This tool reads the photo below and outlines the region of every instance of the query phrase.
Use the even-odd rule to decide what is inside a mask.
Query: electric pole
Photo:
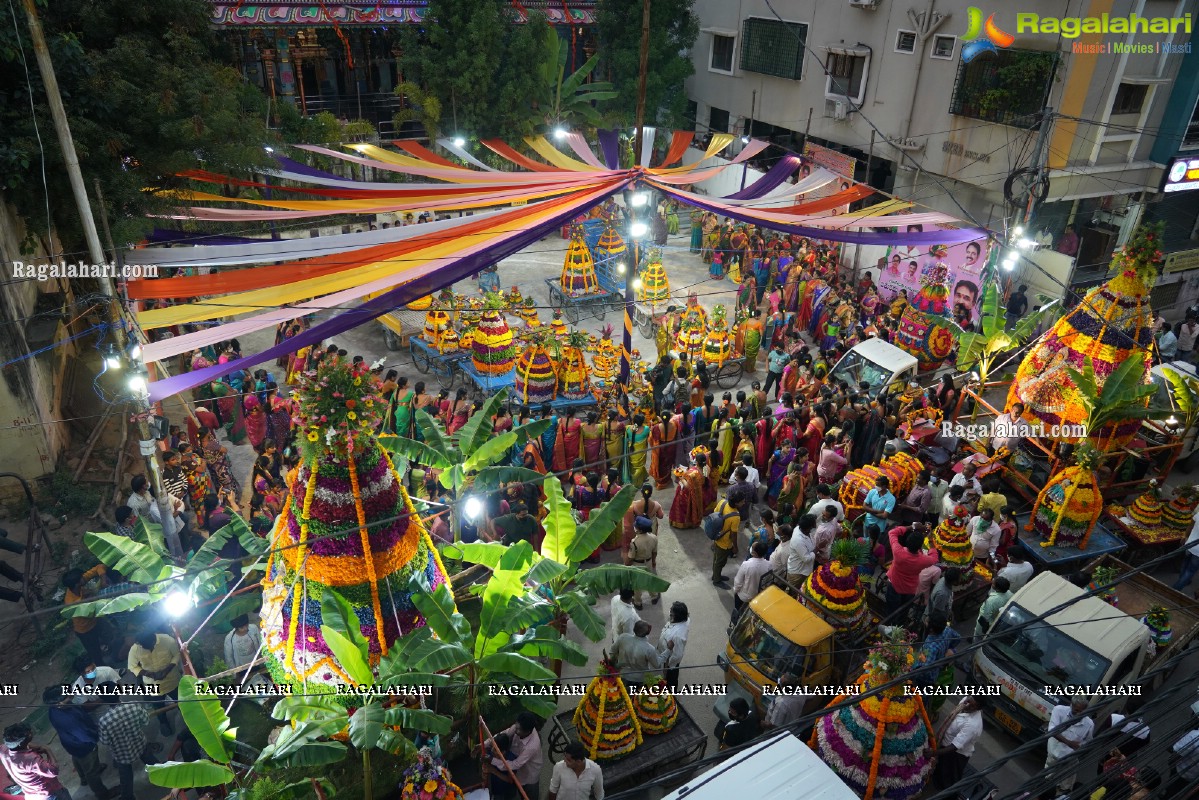
[[[638,274],[640,254],[638,236],[632,234],[634,227],[640,224],[641,213],[635,213],[640,209],[629,209],[634,213],[630,216],[631,222],[629,232],[634,241],[634,261],[625,276],[624,311],[620,379],[623,389],[627,392],[632,366],[632,339],[633,317],[635,312],[633,283]],[[634,136],[633,169],[638,171],[642,154],[647,82],[651,0],[644,0],[640,48],[638,94],[636,108],[636,124]],[[632,187],[635,193],[639,189],[635,181]],[[650,206],[648,200],[644,206]]]

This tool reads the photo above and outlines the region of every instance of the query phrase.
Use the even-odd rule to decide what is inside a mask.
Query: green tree
[[[203,0],[134,0],[97,3],[84,0],[57,0],[41,4],[40,13],[89,194],[95,178],[102,186],[116,243],[139,239],[153,224],[146,214],[163,211],[175,203],[145,190],[179,184],[176,173],[201,166],[212,171],[236,173],[269,163],[262,146],[274,138],[266,127],[266,98],[229,65],[231,57],[211,23],[210,5]],[[23,15],[17,10],[19,38],[11,22],[0,30],[0,187],[35,230],[45,231],[47,196],[52,219],[68,250],[82,250],[82,235],[69,186]],[[42,184],[41,157],[44,152],[46,187]],[[30,93],[37,114],[31,114]]]
[[[609,82],[583,83],[599,63],[599,54],[595,55],[570,75],[566,75],[566,62],[569,49],[552,26],[542,25],[542,34],[545,45],[545,58],[538,71],[541,83],[536,100],[537,110],[546,126],[553,126],[559,123],[577,127],[581,123],[595,128],[601,121],[601,111],[592,104],[613,100],[617,95]]]
[[[689,53],[699,34],[699,21],[693,10],[695,0],[654,0],[651,7],[645,120],[646,124],[690,129],[695,124],[684,116],[687,101],[683,82],[695,71]],[[640,42],[643,0],[600,0],[598,10],[599,51],[601,55],[601,74],[615,85],[619,97],[613,102],[613,111],[622,125],[634,124],[638,90]]]
[[[533,15],[527,24],[513,24],[511,5],[501,0],[428,0],[422,26],[407,26],[402,35],[401,68],[441,103],[441,131],[454,136],[515,138],[533,131],[528,99],[536,94],[537,78],[532,65],[542,62],[538,25],[541,17]]]

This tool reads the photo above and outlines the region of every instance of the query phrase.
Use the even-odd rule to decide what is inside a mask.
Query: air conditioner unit
[[[833,105],[833,117],[837,120],[844,120],[847,118],[849,110],[849,106],[847,102],[842,100],[836,100]]]
[[[849,0],[849,6],[865,10],[876,10],[879,6],[882,0]]]

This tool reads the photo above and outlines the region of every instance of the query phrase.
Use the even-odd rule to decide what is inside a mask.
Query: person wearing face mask
[[[74,666],[77,676],[71,684],[72,690],[71,703],[83,705],[88,710],[99,705],[99,700],[88,695],[89,690],[101,684],[110,682],[119,684],[120,680],[119,674],[114,668],[107,666],[98,666],[88,655],[84,654],[75,659]]]
[[[71,794],[59,781],[59,768],[52,754],[45,747],[31,745],[33,736],[31,728],[23,722],[11,725],[3,731],[4,742],[0,750],[0,765],[20,788],[23,795],[28,800],[71,800]]]

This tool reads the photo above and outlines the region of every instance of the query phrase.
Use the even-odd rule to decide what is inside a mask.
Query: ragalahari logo
[[[997,48],[1007,48],[1013,43],[1015,37],[999,28],[994,21],[994,14],[987,16],[984,24],[984,17],[982,11],[976,7],[969,7],[967,11],[968,17],[968,30],[962,38],[966,43],[962,49],[962,62],[968,63],[984,52],[997,53]]]

